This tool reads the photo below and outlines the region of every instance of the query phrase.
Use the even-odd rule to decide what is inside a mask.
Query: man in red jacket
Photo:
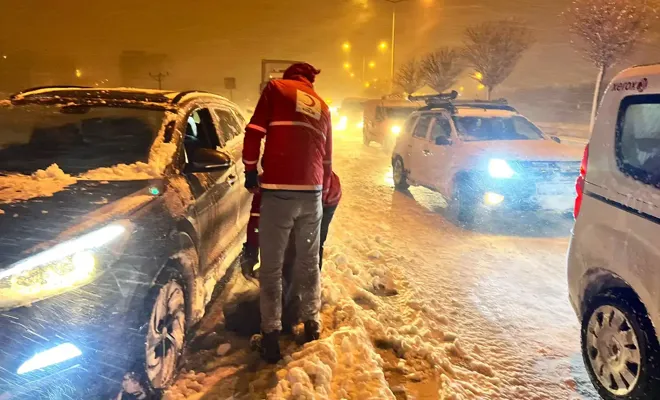
[[[283,331],[291,328],[298,322],[297,307],[297,294],[294,286],[293,265],[295,258],[295,237],[291,234],[285,254],[283,265],[283,300],[282,327]],[[261,192],[256,192],[253,197],[247,229],[247,240],[243,247],[243,252],[240,260],[242,272],[246,279],[254,279],[254,267],[258,264],[259,250],[259,226],[261,199]],[[339,177],[333,171],[329,189],[323,199],[323,214],[321,223],[320,234],[319,269],[322,269],[324,244],[327,238],[330,225],[342,195]]]
[[[313,84],[320,71],[305,62],[289,66],[282,79],[272,80],[264,89],[251,120],[246,129],[243,152],[246,175],[245,187],[252,192],[262,191],[259,229],[261,237],[268,239],[260,241],[261,264],[259,277],[262,338],[262,357],[268,362],[276,362],[280,359],[279,338],[281,329],[282,297],[282,270],[285,252],[290,234],[294,232],[296,256],[294,270],[301,297],[300,316],[305,325],[305,339],[309,341],[318,339],[320,334],[319,318],[320,300],[319,249],[323,189],[328,188],[331,177],[332,143],[331,121],[329,108],[314,90]],[[261,164],[264,169],[259,183],[257,167],[260,157],[262,138],[266,138]]]

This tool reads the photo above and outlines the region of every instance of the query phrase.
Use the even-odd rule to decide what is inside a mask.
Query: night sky
[[[240,97],[256,96],[261,58],[290,58],[312,62],[325,71],[319,78],[319,89],[337,97],[358,87],[341,68],[347,57],[341,52],[341,43],[348,39],[353,45],[350,63],[361,64],[362,55],[378,64],[372,73],[373,78],[387,78],[389,73],[389,57],[377,52],[376,46],[382,39],[389,42],[392,5],[382,0],[243,0],[239,1],[199,0],[188,2],[169,0],[68,0],[64,1],[40,0],[0,1],[3,7],[0,16],[0,46],[8,53],[23,49],[46,54],[64,54],[72,57],[79,68],[95,79],[118,80],[117,59],[121,50],[144,50],[168,54],[171,61],[167,86],[175,88],[199,88],[222,92],[223,77],[236,76]],[[397,5],[397,62],[444,45],[459,45],[464,27],[477,22],[514,16],[528,20],[536,34],[537,41],[504,86],[509,87],[560,85],[590,81],[597,72],[574,51],[558,14],[569,4],[569,0],[410,0]],[[650,60],[659,46],[642,47],[626,64]]]

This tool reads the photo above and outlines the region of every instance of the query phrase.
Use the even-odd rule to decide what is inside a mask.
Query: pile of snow
[[[152,146],[148,163],[138,162],[131,164],[119,164],[109,167],[98,168],[87,172],[79,176],[80,180],[110,181],[129,180],[138,180],[157,179],[162,177],[166,167],[170,164],[173,156],[176,150],[176,145],[173,143],[164,143],[161,135]]]
[[[12,174],[5,176],[0,176],[0,204],[4,204],[27,200],[39,197],[49,197],[71,185],[76,183],[76,179],[62,171],[57,164],[53,164],[44,170],[38,170],[31,175],[16,174]]]
[[[321,340],[309,343],[300,351],[293,354],[285,360],[286,366],[277,372],[278,384],[268,395],[268,399],[359,399],[364,398],[395,399],[385,379],[383,372],[383,361],[377,353],[364,327],[343,327]]]
[[[158,178],[162,176],[162,171],[158,166],[140,162],[132,164],[119,164],[109,167],[98,168],[87,172],[79,176],[79,180],[109,181],[130,180],[145,180]]]
[[[397,297],[395,301],[388,301],[388,295],[397,293],[395,280],[388,268],[372,264],[368,261],[363,264],[351,261],[349,257],[330,248],[331,260],[324,262],[323,279],[323,303],[322,316],[324,335],[321,340],[307,344],[302,350],[285,358],[282,368],[277,371],[278,385],[267,394],[270,399],[355,399],[366,398],[391,399],[395,398],[383,373],[384,363],[375,346],[392,352],[399,361],[386,369],[393,369],[405,380],[415,382],[439,376],[441,381],[438,399],[494,398],[498,381],[493,370],[479,355],[479,350],[476,346],[469,350],[465,349],[455,333],[444,333],[441,326],[428,317],[431,308],[414,300],[418,295],[412,291]],[[368,244],[360,243],[367,258],[374,258],[374,249]],[[391,256],[385,247],[380,246],[380,257]]]

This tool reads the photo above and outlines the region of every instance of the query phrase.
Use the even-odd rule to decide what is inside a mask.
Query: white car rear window
[[[652,95],[644,95],[642,96],[632,96],[623,100],[619,116],[617,139],[617,157],[620,168],[628,175],[643,182],[656,185],[660,184],[660,96]]]

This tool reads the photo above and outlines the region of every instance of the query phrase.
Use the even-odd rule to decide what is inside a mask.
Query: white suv
[[[406,122],[394,149],[392,157],[394,183],[398,189],[405,190],[410,184],[424,186],[441,193],[447,199],[460,223],[472,223],[477,207],[529,209],[551,209],[563,212],[572,210],[574,201],[574,188],[579,169],[582,152],[580,148],[559,144],[559,139],[545,136],[540,129],[505,102],[455,101],[454,94],[411,98],[411,100],[426,100],[428,105],[413,113]]]
[[[604,95],[590,142],[586,150],[577,187],[576,220],[568,255],[568,277],[570,300],[582,324],[581,334],[583,358],[592,381],[604,399],[660,399],[660,363],[657,330],[660,323],[660,244],[655,241],[660,239],[660,65],[635,67],[624,71],[614,78]]]

